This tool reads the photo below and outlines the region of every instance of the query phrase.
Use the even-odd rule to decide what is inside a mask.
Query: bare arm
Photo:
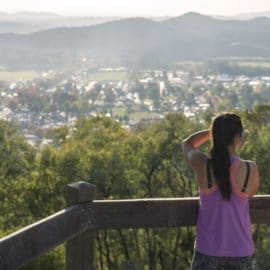
[[[208,130],[204,130],[194,133],[182,141],[182,148],[184,157],[187,162],[191,167],[195,169],[202,159],[204,155],[197,149],[199,147],[206,142],[211,138],[211,133],[209,129]]]
[[[197,148],[203,144],[211,138],[211,134],[209,129],[205,130],[204,130],[196,132],[191,135],[182,141],[183,145],[187,144],[191,144],[194,148]]]
[[[248,189],[249,197],[250,197],[254,196],[257,192],[259,188],[260,183],[260,179],[259,172],[258,168],[255,162],[252,162],[251,165],[251,171],[252,169],[251,176],[252,176],[251,179],[250,187],[248,187]]]

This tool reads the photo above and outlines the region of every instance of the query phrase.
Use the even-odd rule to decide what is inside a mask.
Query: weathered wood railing
[[[93,200],[95,197],[95,186],[83,182],[67,185],[67,208],[8,236],[0,239],[0,270],[10,270],[17,269],[58,245],[66,242],[66,270],[91,270],[95,269],[93,261],[95,231],[101,229],[139,228],[191,226],[196,224],[198,208],[198,198],[175,198],[120,200]],[[256,196],[250,200],[250,209],[251,219],[253,224],[270,224],[270,195]]]

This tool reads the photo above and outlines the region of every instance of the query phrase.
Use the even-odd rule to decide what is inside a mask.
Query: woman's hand
[[[197,132],[194,133],[185,139],[183,140],[182,145],[189,144],[194,148],[198,148],[199,147],[210,139],[211,139],[211,130],[209,129],[205,130],[204,130]]]

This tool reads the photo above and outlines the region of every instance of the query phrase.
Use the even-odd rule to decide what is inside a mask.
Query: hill
[[[29,33],[41,31],[62,27],[77,27],[93,25],[103,23],[120,19],[119,17],[96,17],[68,16],[64,16],[52,13],[38,12],[28,12],[10,13],[6,13],[0,12],[0,34],[5,33],[19,33],[17,34],[25,33]]]
[[[195,13],[189,13],[182,16],[163,21],[154,21],[142,18],[131,18],[90,26],[67,28],[59,28],[25,35],[11,34],[0,34],[0,65],[4,66],[25,65],[32,68],[39,67],[52,67],[76,61],[81,57],[90,58],[99,64],[106,65],[149,66],[163,65],[182,60],[193,60],[217,57],[270,57],[270,18],[259,18],[245,21],[233,20],[222,20]]]

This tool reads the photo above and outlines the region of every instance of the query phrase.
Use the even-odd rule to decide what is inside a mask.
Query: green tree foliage
[[[97,185],[97,199],[115,199],[161,197],[181,197],[198,195],[192,172],[184,163],[180,144],[182,139],[192,132],[199,129],[209,127],[212,116],[212,112],[207,112],[200,118],[201,122],[195,122],[188,119],[181,114],[168,114],[163,120],[152,123],[142,122],[132,130],[128,131],[122,128],[120,124],[107,117],[82,118],[77,121],[75,126],[71,128],[66,127],[55,130],[50,136],[53,140],[53,145],[39,149],[34,149],[25,142],[14,126],[7,122],[0,121],[0,175],[1,179],[0,186],[1,209],[0,222],[1,235],[5,235],[12,231],[45,217],[65,207],[65,188],[68,183],[79,181],[85,181]],[[194,237],[194,228],[190,227],[170,229],[139,229],[98,231],[96,239],[96,253],[95,262],[100,270],[128,269],[153,269],[188,269],[192,258]],[[268,180],[268,170],[269,158],[268,151],[270,144],[269,105],[260,105],[251,110],[236,112],[241,115],[245,126],[245,141],[240,154],[245,158],[255,160],[259,166],[261,177],[261,193],[270,194],[270,187]],[[39,269],[44,270],[64,269],[64,246],[60,247],[39,258],[32,263],[24,267],[23,270]],[[259,269],[269,269],[268,257],[270,246],[267,236],[270,232],[269,227],[255,225],[253,229],[256,246],[259,253],[258,259]],[[208,144],[205,149],[209,148]]]
[[[31,222],[31,218],[30,209],[23,204],[26,193],[25,186],[28,185],[31,178],[31,174],[35,169],[35,150],[24,141],[23,137],[19,135],[17,128],[11,123],[1,120],[0,123],[0,199],[1,203],[0,214],[0,231],[10,231],[23,225],[27,225],[27,223]]]
[[[195,125],[183,116],[178,114],[167,115],[165,120],[154,124],[149,127],[142,123],[136,130],[129,132],[123,129],[120,125],[109,118],[100,117],[89,119],[80,119],[66,143],[60,146],[59,163],[59,169],[58,173],[63,186],[72,181],[84,180],[97,185],[97,199],[104,199],[185,196],[195,195],[195,186],[189,179],[191,174],[183,163],[180,142],[188,133],[195,129]],[[143,269],[149,265],[149,269],[155,269],[164,264],[163,268],[177,269],[177,265],[190,265],[193,242],[188,240],[193,239],[194,233],[192,229],[184,229],[172,230],[142,229],[136,230],[103,231],[98,233],[96,250],[98,250],[96,261],[100,269],[124,269],[128,267],[132,269]],[[175,244],[168,249],[171,242]],[[168,248],[164,253],[164,246]],[[174,254],[168,257],[169,253]]]

